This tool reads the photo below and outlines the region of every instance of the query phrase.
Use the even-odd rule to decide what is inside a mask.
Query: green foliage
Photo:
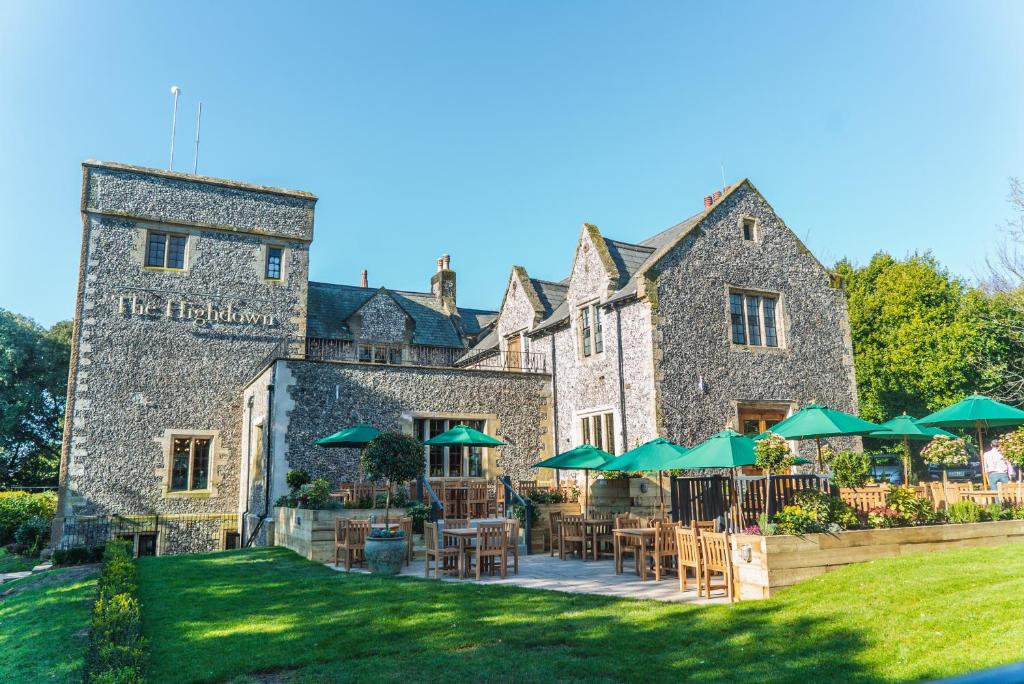
[[[528,492],[526,498],[536,504],[557,504],[566,502],[566,495],[560,490],[553,490],[535,489]]]
[[[839,487],[850,488],[863,487],[870,479],[871,460],[867,453],[855,451],[839,451],[829,455],[825,462],[832,469],[832,483]]]
[[[965,397],[986,381],[982,360],[985,345],[977,294],[953,277],[929,254],[915,255],[900,261],[881,251],[866,266],[857,268],[845,260],[837,265],[837,271],[845,278],[861,416],[878,423],[904,412],[920,416],[949,405]]]
[[[299,469],[291,470],[287,473],[286,480],[287,484],[292,491],[298,491],[302,486],[311,482],[311,477],[306,471]]]
[[[26,555],[37,556],[50,537],[51,519],[40,516],[33,516],[21,523],[16,530],[14,537],[16,544],[24,546]]]
[[[423,533],[423,524],[430,519],[432,510],[430,506],[424,503],[418,502],[413,502],[406,507],[406,515],[413,519],[413,524],[414,532]]]
[[[858,522],[855,512],[851,507],[839,498],[817,490],[808,490],[800,492],[794,496],[792,504],[784,507],[782,511],[775,516],[775,532],[779,534],[800,534],[818,532],[836,532],[856,526]]]
[[[971,500],[962,500],[948,506],[946,510],[946,517],[949,522],[955,524],[972,523],[981,522],[984,510],[975,502]]]
[[[301,486],[297,492],[297,496],[299,507],[314,510],[320,510],[328,507],[330,500],[331,488],[328,480],[320,478]]]
[[[1021,427],[1016,430],[1002,436],[1000,440],[1000,449],[1006,458],[1018,468],[1024,467],[1024,427]]]
[[[896,512],[901,525],[918,525],[927,524],[935,521],[934,510],[930,501],[917,496],[914,488],[905,486],[892,486],[887,495],[887,508]]]
[[[765,536],[772,536],[780,533],[776,524],[770,520],[770,516],[766,513],[760,513],[758,516],[758,521],[757,525],[759,533]]]
[[[1013,507],[1004,505],[1000,503],[993,503],[984,507],[982,514],[982,519],[988,521],[994,521],[1007,520],[1013,518]]]
[[[136,566],[130,555],[131,544],[125,540],[112,540],[106,545],[101,573],[97,585],[97,596],[90,630],[83,681],[87,683],[133,684],[142,682],[146,653],[146,640],[142,637],[141,614],[138,593]]]
[[[66,400],[70,349],[71,322],[62,322],[47,330],[28,318],[0,309],[0,486],[56,486]]]
[[[867,516],[867,523],[869,527],[876,528],[890,528],[903,526],[905,521],[897,510],[887,507],[876,507],[869,510]]]
[[[55,566],[65,566],[99,562],[103,558],[105,547],[102,545],[89,547],[85,546],[77,546],[64,549],[55,549],[53,554],[52,561]]]
[[[51,520],[56,510],[56,494],[52,492],[32,493],[21,491],[0,492],[0,546],[12,543],[17,528],[30,519],[39,517]]]
[[[936,435],[922,450],[921,455],[924,462],[945,467],[966,465],[969,458],[966,440],[958,438],[952,438],[942,435]]]
[[[755,443],[755,465],[770,474],[779,474],[784,472],[792,465],[793,459],[790,450],[788,441],[776,434],[769,432],[767,436]]]
[[[385,523],[389,522],[390,502],[390,490],[392,485],[412,481],[422,473],[424,465],[423,460],[424,447],[421,441],[409,435],[385,431],[367,445],[363,452],[362,463],[366,476],[373,480],[383,480],[389,489],[385,507]]]

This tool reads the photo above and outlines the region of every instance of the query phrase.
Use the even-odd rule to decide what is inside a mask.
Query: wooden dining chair
[[[559,545],[559,556],[561,560],[566,560],[566,548],[572,554],[575,548],[579,548],[580,557],[585,561],[587,553],[587,544],[588,538],[582,516],[563,516],[560,526]]]
[[[476,544],[472,547],[466,549],[466,560],[468,565],[475,565],[475,574],[478,582],[481,578],[481,574],[484,566],[488,566],[489,572],[493,577],[495,564],[499,565],[501,578],[507,577],[507,549],[508,545],[506,527],[504,522],[498,523],[482,523],[477,526]]]
[[[505,525],[507,538],[507,556],[510,555],[513,562],[513,573],[518,576],[519,558],[519,532],[520,528],[518,519],[513,518],[505,521]]]
[[[716,531],[717,524],[715,520],[699,520],[693,519],[691,524],[698,534],[705,531],[714,532]]]
[[[550,511],[548,519],[548,534],[550,545],[550,555],[552,558],[560,547],[560,528],[562,517],[562,513],[558,511]]]
[[[675,530],[677,553],[677,563],[680,591],[684,593],[688,589],[689,572],[692,568],[694,575],[694,579],[699,597],[703,596],[703,573],[702,554],[697,530],[693,527],[687,527],[680,525]]]
[[[434,562],[434,573],[435,579],[439,579],[442,572],[452,572],[457,570],[458,556],[459,550],[457,546],[445,546],[439,533],[437,523],[424,522],[424,531],[425,552],[424,559],[424,576],[429,578],[431,558]]]
[[[340,556],[347,531],[349,519],[337,518],[335,522],[335,566],[340,565]]]
[[[366,540],[371,530],[371,521],[367,520],[348,520],[341,544],[341,548],[345,555],[345,565],[346,571],[350,571],[353,564],[362,565],[365,561],[364,551]]]
[[[410,517],[402,517],[400,520],[400,526],[404,534],[406,542],[406,552],[405,557],[407,567],[410,565],[413,557],[413,519]]]
[[[731,603],[734,599],[734,582],[728,533],[705,532],[700,535],[705,592],[709,599],[712,589],[725,589]],[[717,585],[712,585],[712,577],[716,574],[720,574],[724,583]]]
[[[465,528],[469,528],[469,520],[465,518],[449,518],[445,517],[444,522],[445,526],[451,529]]]
[[[471,518],[482,518],[487,516],[488,512],[488,485],[484,482],[470,482],[468,489],[467,496],[468,516]]]
[[[596,514],[591,517],[592,520],[597,520],[608,521],[599,525],[595,524],[593,530],[593,536],[591,540],[593,558],[597,560],[602,557],[614,557],[614,542],[613,529],[614,521],[611,514]]]
[[[638,537],[623,536],[620,541],[620,552],[624,555],[627,553],[632,554],[635,560],[639,555],[642,549],[642,542]],[[624,514],[615,516],[614,521],[615,529],[636,529],[642,527],[643,520],[629,514]]]
[[[680,526],[676,523],[666,523],[662,522],[656,526],[653,556],[655,575],[655,580],[660,582],[663,572],[670,570],[677,570],[676,560],[678,555],[675,531]]]

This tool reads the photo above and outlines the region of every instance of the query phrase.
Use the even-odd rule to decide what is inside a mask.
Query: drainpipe
[[[556,357],[555,334],[553,331],[551,336],[551,370],[552,392],[553,416],[553,455],[558,453],[559,445],[559,432],[557,390],[557,379],[556,370],[557,366]],[[556,483],[556,487],[560,487],[560,469],[555,469]]]
[[[247,518],[250,508],[251,459],[252,453],[252,415],[254,403],[254,395],[250,395],[247,401],[248,417],[247,423],[248,447],[247,459],[246,480],[244,491],[245,495],[245,509],[242,516],[242,533],[240,539],[240,543],[248,538]]]
[[[621,308],[615,305],[616,320],[617,357],[618,363],[620,416],[620,430],[622,438],[623,452],[628,451],[628,435],[626,423],[625,388],[624,387],[624,366],[623,343],[621,323]]]
[[[265,457],[266,461],[264,518],[269,514],[270,493],[272,480],[273,456],[273,441],[272,437],[273,423],[273,414],[274,392],[275,387],[277,363],[275,362],[272,369],[272,373],[271,382],[268,386],[268,400],[266,416],[266,425],[265,436],[266,442]]]

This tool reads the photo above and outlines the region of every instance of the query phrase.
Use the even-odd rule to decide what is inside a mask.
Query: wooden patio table
[[[449,537],[455,540],[459,551],[458,556],[458,579],[465,579],[466,565],[465,557],[467,548],[471,547],[471,542],[476,540],[477,535],[477,528],[455,528],[449,529],[445,528],[443,531],[443,537]]]
[[[656,528],[628,528],[613,530],[614,554],[615,570],[616,574],[622,574],[623,570],[622,537],[629,536],[639,537],[642,548],[646,548],[650,542],[654,539],[656,532]],[[647,577],[646,563],[642,561],[644,560],[642,551],[636,558],[636,572],[640,575],[641,581],[646,581]]]
[[[614,527],[614,520],[610,518],[586,518],[582,521],[588,533],[591,538],[591,547],[593,560],[598,560],[597,537],[597,531],[600,526]],[[582,560],[586,560],[586,555],[584,552]]]

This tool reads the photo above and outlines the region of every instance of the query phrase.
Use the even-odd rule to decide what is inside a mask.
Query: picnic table
[[[646,548],[652,544],[656,533],[656,528],[633,528],[617,529],[613,531],[615,574],[623,574],[623,548],[622,540],[626,537],[633,537],[639,540],[641,548]],[[636,571],[640,576],[642,582],[647,580],[647,569],[642,553],[635,555]]]

